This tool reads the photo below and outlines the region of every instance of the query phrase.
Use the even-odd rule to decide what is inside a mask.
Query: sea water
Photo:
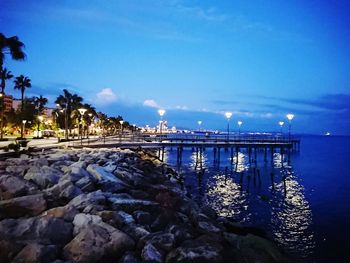
[[[237,159],[235,152],[232,166],[230,150],[221,149],[220,162],[214,163],[214,154],[212,149],[208,148],[201,153],[197,153],[195,149],[183,149],[182,165],[177,165],[176,150],[167,149],[165,155],[165,161],[176,169],[183,177],[185,186],[188,191],[197,201],[209,204],[221,216],[228,217],[247,225],[261,228],[282,248],[299,259],[303,262],[347,262],[349,245],[350,225],[350,137],[316,136],[302,136],[301,141],[301,148],[300,152],[292,154],[291,163],[287,163],[287,157],[275,152],[272,162],[268,153],[268,162],[264,162],[264,152],[258,152],[256,164],[249,162],[248,153],[244,151],[239,152]]]

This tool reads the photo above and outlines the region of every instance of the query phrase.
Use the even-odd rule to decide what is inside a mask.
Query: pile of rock
[[[268,240],[252,234],[250,230],[224,218],[219,218],[213,210],[206,206],[200,207],[183,193],[177,181],[175,172],[147,152],[115,149],[84,149],[82,150],[52,150],[38,154],[22,155],[18,158],[10,158],[0,163],[0,262],[212,262],[287,262],[286,257]]]

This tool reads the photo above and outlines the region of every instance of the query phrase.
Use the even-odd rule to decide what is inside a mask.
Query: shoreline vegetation
[[[0,262],[172,262],[292,262],[291,258],[282,252],[275,244],[264,237],[259,229],[244,226],[226,218],[218,217],[214,210],[204,204],[198,204],[188,197],[176,172],[157,158],[150,150],[132,149],[81,148],[83,149],[44,149],[23,154],[16,158],[8,158],[0,162]]]

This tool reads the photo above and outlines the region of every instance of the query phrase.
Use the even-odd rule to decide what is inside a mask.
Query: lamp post
[[[119,122],[121,126],[120,131],[120,140],[121,142],[123,131],[123,125],[124,121],[122,120],[119,121]]]
[[[202,121],[200,120],[197,122],[199,126],[199,131],[201,131],[201,127]]]
[[[85,113],[87,110],[88,109],[83,108],[79,108],[78,110],[81,116],[80,123],[81,130],[80,134],[81,138],[81,146],[83,143],[83,117]]]
[[[37,138],[39,138],[40,124],[43,120],[45,118],[42,116],[38,116],[38,120],[37,133]]]
[[[133,138],[133,142],[135,139],[135,134],[134,134],[136,131],[136,124],[133,124],[132,127],[133,127],[132,130]]]
[[[89,118],[87,128],[87,133],[88,145],[89,143],[89,126],[91,125],[93,118],[93,114],[92,113],[88,113]]]
[[[24,130],[23,135],[23,140],[25,137],[25,125],[27,121],[28,120],[22,120],[23,128],[23,132]]]
[[[289,142],[291,139],[291,123],[294,118],[294,114],[289,113],[289,114],[286,115],[286,116],[289,121]]]
[[[239,127],[239,135],[240,137],[241,125],[244,123],[242,121],[238,121],[237,123]]]
[[[232,116],[232,112],[225,112],[225,115],[227,119],[227,140],[229,143],[229,123],[230,119]]]
[[[280,132],[282,136],[283,134],[283,129],[282,131],[284,124],[284,122],[283,121],[279,121],[278,123],[280,127]]]
[[[1,111],[0,115],[1,113],[0,120],[1,124],[0,125],[0,130],[1,134],[0,137],[1,141],[3,139],[3,135],[4,131],[3,132],[4,124],[3,126],[4,118],[4,100],[5,98],[3,90],[1,93],[0,91],[0,97],[1,107]]]
[[[160,109],[159,108],[158,113],[160,116],[160,138],[162,135],[162,131],[163,121],[163,117],[166,111],[164,109]]]

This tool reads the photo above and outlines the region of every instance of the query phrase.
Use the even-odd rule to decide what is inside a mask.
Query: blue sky
[[[195,128],[198,120],[203,120],[203,128],[226,129],[224,111],[233,111],[232,128],[239,119],[243,121],[242,130],[263,131],[279,130],[277,122],[284,119],[288,112],[295,113],[293,128],[296,132],[322,134],[328,131],[334,134],[350,134],[350,25],[350,5],[345,1],[263,1],[208,1],[162,0],[38,1],[0,0],[0,31],[7,36],[17,35],[26,45],[27,60],[23,62],[14,62],[7,58],[6,65],[15,75],[23,74],[31,77],[33,86],[27,95],[47,95],[51,103],[64,87],[82,96],[97,108],[111,115],[121,115],[132,123],[155,125],[158,119],[157,108],[165,108],[167,112],[165,116],[171,126]],[[19,97],[8,82],[7,91]]]

